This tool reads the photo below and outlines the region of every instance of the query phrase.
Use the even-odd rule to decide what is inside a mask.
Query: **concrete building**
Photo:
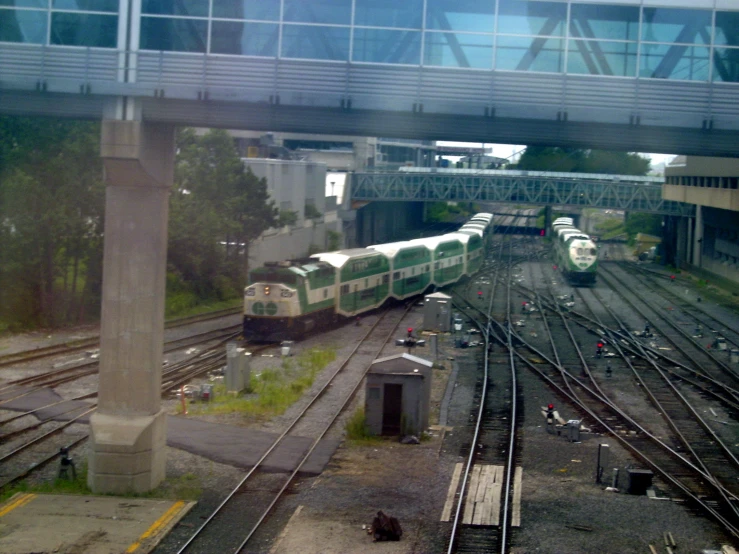
[[[287,259],[303,257],[312,252],[332,250],[329,239],[330,232],[342,233],[342,223],[338,217],[335,201],[327,201],[325,196],[326,164],[308,161],[280,159],[243,158],[244,164],[252,170],[256,176],[267,179],[267,190],[279,209],[286,212],[291,211],[297,214],[296,224],[281,228],[268,230],[250,244],[250,267],[256,267],[267,261],[279,261]],[[340,240],[337,248],[344,245]]]
[[[366,377],[365,406],[365,420],[370,433],[377,435],[419,435],[429,426],[429,417],[432,374],[432,362],[409,354],[403,353],[375,360]]]
[[[674,258],[677,266],[700,271],[739,284],[739,197],[739,159],[678,156],[666,166],[663,193],[665,199],[689,203],[696,206],[695,218],[684,218],[674,222],[675,244]]]
[[[261,131],[247,131],[235,130],[230,132],[235,139],[240,152],[246,157],[284,158],[295,159],[325,164],[328,171],[345,172],[370,168],[393,169],[406,165],[425,167],[434,167],[437,148],[434,141],[335,135],[323,135],[303,133],[265,133]]]

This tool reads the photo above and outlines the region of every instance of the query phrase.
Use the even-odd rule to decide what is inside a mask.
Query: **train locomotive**
[[[574,221],[570,218],[558,218],[551,224],[554,236],[554,246],[553,250],[555,262],[569,282],[574,285],[586,285],[595,284],[597,277],[597,267],[598,263],[597,246],[590,236],[574,227]]]
[[[481,213],[475,215],[457,231],[443,235],[317,254],[305,259],[266,263],[249,273],[249,282],[244,291],[243,333],[246,340],[277,341],[297,338],[314,329],[329,326],[343,319],[355,318],[364,313],[379,307],[391,299],[399,300],[418,295],[434,287],[446,286],[478,271],[482,262],[484,241],[491,228],[493,214]]]

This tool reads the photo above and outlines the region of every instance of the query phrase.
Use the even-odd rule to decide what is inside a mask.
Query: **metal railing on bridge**
[[[492,202],[539,205],[556,205],[619,210],[681,216],[693,216],[695,209],[693,205],[662,199],[662,179],[658,177],[577,173],[538,172],[534,171],[422,168],[407,167],[395,172],[366,171],[353,173],[351,179],[351,199],[365,201],[421,201]]]

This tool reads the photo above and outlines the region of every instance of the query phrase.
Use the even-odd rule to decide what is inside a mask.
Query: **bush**
[[[370,433],[366,424],[364,408],[359,408],[348,420],[345,427],[347,439],[357,441],[367,441],[375,437]]]
[[[168,316],[173,316],[189,310],[198,304],[198,298],[193,292],[177,292],[167,296],[166,301],[165,314]]]

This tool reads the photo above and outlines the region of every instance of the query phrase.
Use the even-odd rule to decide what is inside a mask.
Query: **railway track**
[[[99,336],[73,340],[58,344],[17,352],[0,355],[0,367],[4,367],[41,359],[59,356],[99,347]],[[242,307],[214,311],[197,315],[169,320],[165,324],[165,329],[170,329],[241,313]]]
[[[32,473],[44,467],[59,456],[59,449],[63,447],[71,449],[85,441],[89,436],[88,432],[77,434],[70,443],[68,435],[57,440],[61,433],[76,423],[86,423],[87,419],[97,407],[96,403],[81,402],[97,396],[97,392],[91,392],[73,398],[56,401],[32,410],[19,413],[2,421],[1,426],[23,418],[43,412],[50,413],[47,417],[23,427],[0,435],[0,439],[4,452],[0,458],[0,463],[7,465],[10,460],[14,460],[16,466],[23,465],[28,469],[11,474],[0,474],[0,490],[27,477]],[[188,346],[219,341],[209,348],[183,361],[165,366],[163,371],[161,392],[164,396],[194,378],[224,366],[225,360],[225,344],[238,336],[238,330],[229,329],[200,334],[198,343],[192,336]],[[13,400],[44,387],[36,386],[32,388],[26,386],[22,391],[14,393]],[[17,438],[32,435],[31,438],[21,441]],[[182,348],[182,340],[172,342]],[[0,404],[9,402],[11,398],[4,398]],[[24,459],[24,464],[18,464],[18,459]],[[257,352],[266,347],[261,347],[252,351]],[[72,377],[66,376],[62,381]]]
[[[683,435],[674,420],[670,420],[673,432],[683,440],[678,444],[664,444],[630,417],[609,398],[600,387],[587,359],[580,351],[579,340],[567,329],[572,349],[579,354],[561,359],[555,354],[555,359],[548,361],[559,368],[559,374],[547,374],[539,368],[532,367],[564,396],[576,405],[580,412],[601,424],[602,429],[612,434],[641,459],[660,474],[677,490],[724,524],[729,532],[736,533],[735,491],[727,490],[705,466],[711,464],[715,471],[721,471],[720,466],[729,460],[731,470],[722,472],[724,478],[735,476],[732,454],[724,450],[716,449],[711,437],[707,438],[701,426],[697,425],[694,413],[678,412],[678,406],[683,407],[685,402],[676,402],[672,397],[662,399],[663,404],[658,403],[657,397],[674,388],[666,374],[657,383],[653,378],[660,373],[652,358],[642,348],[641,355],[642,359],[653,364],[657,370],[650,373],[637,370],[620,347],[622,341],[611,339],[612,347],[632,369],[644,388],[651,384],[656,393],[652,393],[653,399],[663,414],[671,411],[674,418],[680,418],[683,429],[690,428]],[[556,352],[556,344],[562,344],[559,337],[549,331],[551,349]],[[631,353],[640,351],[640,343],[632,338]],[[559,308],[553,308],[561,322],[566,328],[566,321]],[[625,324],[616,320],[616,329],[623,329]],[[602,329],[608,329],[600,320],[596,321]],[[692,455],[691,460],[684,454],[689,450]],[[651,382],[640,376],[645,373]],[[581,390],[588,394],[577,394]],[[694,440],[698,445],[690,446]]]
[[[271,512],[294,483],[303,467],[322,440],[332,429],[358,390],[371,363],[380,353],[386,344],[396,333],[399,325],[413,305],[409,305],[402,313],[392,312],[382,314],[343,362],[317,392],[313,394],[305,407],[266,451],[261,458],[205,521],[179,549],[178,553],[191,552],[210,552],[213,544],[218,544],[218,552],[242,552],[252,541]],[[268,457],[290,437],[300,437],[308,439],[308,444],[293,470],[288,474],[263,475],[259,471]],[[231,535],[227,541],[223,534],[223,529],[229,528],[233,520],[238,520],[244,533],[237,537]],[[331,414],[327,416],[327,405]]]
[[[480,379],[476,388],[474,404],[476,411],[471,418],[473,422],[466,445],[466,462],[457,464],[450,490],[456,494],[449,497],[441,521],[452,521],[446,548],[448,553],[508,552],[511,528],[520,525],[520,494],[521,480],[519,430],[523,404],[523,398],[517,382],[517,367],[513,355],[512,339],[508,326],[496,327],[492,314],[497,311],[506,321],[510,320],[511,290],[509,285],[498,295],[499,275],[504,272],[509,283],[514,262],[511,237],[507,237],[507,259],[504,263],[504,239],[500,242],[495,262],[485,267],[494,274],[484,292],[485,308],[481,307],[475,294],[456,295],[455,305],[460,309],[477,312],[478,316],[472,318],[479,330],[484,351],[479,363]],[[499,341],[509,345],[506,361],[497,367],[495,388],[491,386],[491,351],[489,347],[492,334],[498,334]],[[456,497],[456,504],[449,502]]]

